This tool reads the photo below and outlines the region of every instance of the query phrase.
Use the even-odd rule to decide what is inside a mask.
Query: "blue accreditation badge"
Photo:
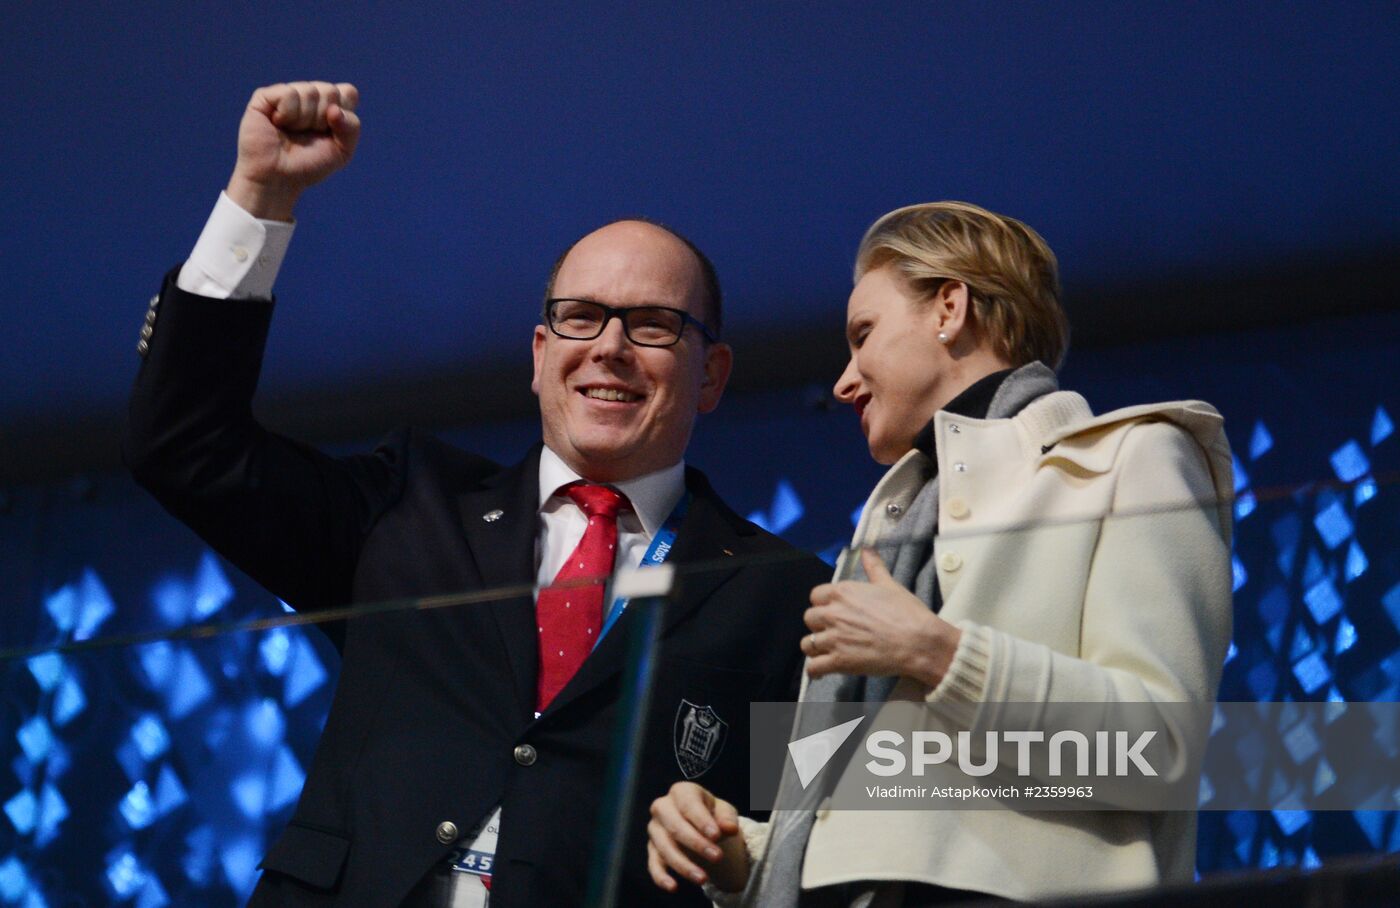
[[[663,564],[668,558],[676,539],[680,525],[683,521],[693,497],[691,492],[686,490],[671,513],[656,534],[638,566],[643,567]],[[594,647],[603,639],[625,612],[628,602],[627,598],[617,598],[610,605],[602,628]]]

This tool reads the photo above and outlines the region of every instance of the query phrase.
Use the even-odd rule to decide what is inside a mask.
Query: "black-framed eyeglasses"
[[[589,300],[566,298],[551,298],[545,301],[544,313],[546,323],[554,334],[567,339],[590,340],[601,336],[611,318],[619,318],[627,338],[637,346],[668,347],[678,343],[687,325],[694,325],[708,342],[714,343],[719,340],[706,325],[683,310],[661,306],[613,307]]]

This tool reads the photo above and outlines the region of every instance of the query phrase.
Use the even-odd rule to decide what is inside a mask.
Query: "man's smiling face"
[[[533,340],[534,374],[532,389],[539,396],[544,442],[580,475],[596,482],[618,482],[671,466],[683,457],[697,413],[712,411],[718,404],[730,370],[731,353],[725,344],[707,344],[697,328],[687,325],[678,344],[663,348],[639,346],[627,340],[620,319],[611,319],[600,336],[588,341],[555,336],[546,326],[536,326]],[[636,221],[622,221],[606,226],[584,237],[572,248],[557,272],[551,295],[560,298],[585,299],[620,308],[659,304],[684,310],[697,319],[705,319],[703,279],[699,263],[684,243],[660,227]]]

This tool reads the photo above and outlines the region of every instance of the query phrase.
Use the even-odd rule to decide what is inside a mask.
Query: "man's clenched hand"
[[[296,82],[259,88],[253,93],[240,124],[237,161],[227,191],[231,199],[257,218],[289,221],[300,193],[349,163],[360,136],[360,121],[355,111],[360,97],[357,89],[351,83]]]

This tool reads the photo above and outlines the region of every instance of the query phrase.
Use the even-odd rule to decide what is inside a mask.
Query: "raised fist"
[[[355,111],[359,98],[358,90],[351,83],[297,82],[261,87],[253,93],[240,124],[237,161],[227,192],[232,199],[257,217],[290,221],[293,208],[302,191],[344,166],[351,159],[360,135],[360,121]]]

